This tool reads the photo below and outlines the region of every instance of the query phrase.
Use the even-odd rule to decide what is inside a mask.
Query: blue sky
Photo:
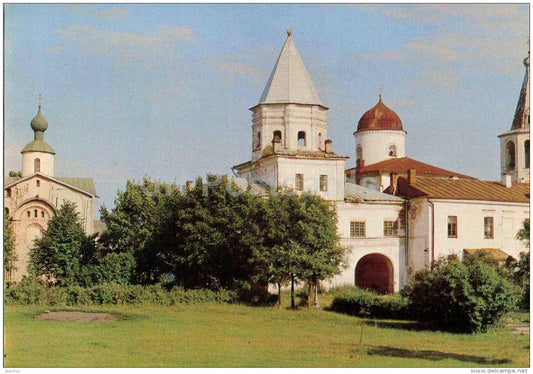
[[[44,138],[56,151],[56,176],[93,177],[100,197],[96,202],[112,208],[117,189],[123,189],[128,179],[141,180],[143,176],[180,184],[210,172],[231,174],[231,166],[251,159],[251,107],[257,104],[289,29],[323,103],[330,108],[328,134],[335,152],[349,156],[347,167],[355,166],[354,133],[359,118],[377,102],[380,84],[384,102],[399,115],[407,132],[407,155],[418,160],[483,179],[499,179],[499,135],[510,128],[524,74],[523,60],[528,54],[529,6],[512,4],[359,4],[184,4],[5,4],[4,13],[4,158],[6,170],[21,170],[21,148],[34,137],[29,124],[37,111],[37,94],[43,94],[43,113],[50,124]]]

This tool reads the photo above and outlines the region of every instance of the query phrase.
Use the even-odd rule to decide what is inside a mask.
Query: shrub
[[[46,301],[46,293],[45,289],[35,278],[29,277],[24,276],[19,283],[4,290],[5,294],[5,302],[11,302],[15,304],[22,304],[26,305],[31,304],[40,304]]]
[[[389,319],[407,319],[409,315],[407,307],[408,301],[399,294],[387,295],[378,295],[366,290],[358,289],[354,287],[350,287],[342,290],[334,299],[331,306],[331,310],[341,313],[363,317]]]
[[[520,293],[519,288],[509,282],[498,274],[498,270],[484,259],[475,256],[462,263],[456,258],[448,258],[437,263],[436,268],[432,271],[423,270],[415,274],[411,284],[402,291],[409,300],[409,309],[418,321],[427,323],[444,330],[473,333],[486,331],[488,327],[496,325],[500,320],[504,313],[512,310],[516,307]]]

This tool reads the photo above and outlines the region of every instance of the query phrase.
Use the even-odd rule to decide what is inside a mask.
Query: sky
[[[43,94],[42,111],[49,124],[43,138],[55,149],[55,176],[93,178],[99,198],[95,200],[95,219],[102,204],[111,209],[118,190],[124,190],[127,180],[151,179],[181,184],[210,172],[232,174],[231,167],[251,159],[251,108],[257,104],[289,30],[323,104],[329,107],[328,135],[337,154],[350,156],[345,167],[355,167],[355,144],[353,133],[361,116],[377,103],[381,85],[384,103],[399,115],[406,131],[406,156],[440,167],[486,180],[499,180],[500,166],[499,134],[510,129],[525,71],[523,60],[529,51],[529,4],[138,4],[4,4],[4,171],[21,170],[21,150],[34,136],[29,124],[37,111],[37,96]]]

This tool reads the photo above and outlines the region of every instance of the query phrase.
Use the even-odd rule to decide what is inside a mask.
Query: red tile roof
[[[407,179],[402,177],[398,178],[398,185],[394,194],[400,196],[411,198],[422,196],[437,199],[462,200],[470,200],[493,201],[508,202],[529,203],[530,199],[530,187],[529,183],[515,183],[510,187],[506,187],[497,181],[485,181],[466,179],[428,178],[417,176],[416,181],[414,185],[409,185]],[[389,193],[393,192],[390,186],[384,192]]]
[[[379,172],[388,173],[407,174],[407,170],[411,169],[415,169],[417,174],[432,177],[455,177],[467,179],[475,179],[474,177],[447,170],[418,161],[408,157],[403,157],[401,158],[393,158],[369,165],[364,165],[361,169],[354,168],[346,170],[345,172],[348,176],[354,172],[359,176],[370,173]]]

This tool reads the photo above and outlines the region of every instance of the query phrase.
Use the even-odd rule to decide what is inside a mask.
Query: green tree
[[[315,285],[319,281],[339,273],[344,261],[346,249],[340,246],[336,223],[336,214],[333,205],[316,195],[306,193],[299,195],[290,191],[278,194],[271,194],[264,203],[264,212],[261,216],[262,250],[258,257],[263,262],[264,276],[265,280],[278,285],[278,306],[281,302],[281,285],[290,281],[291,287],[291,307],[295,308],[294,291],[294,286],[297,281],[306,281]]]
[[[14,264],[17,258],[15,251],[15,237],[12,222],[10,217],[6,214],[4,214],[4,234],[3,241],[4,249],[3,253],[4,257],[4,279],[9,280],[12,271],[16,270]]]
[[[82,266],[90,264],[95,250],[94,236],[87,236],[82,227],[75,203],[67,201],[60,208],[54,217],[49,221],[47,229],[43,233],[42,237],[35,240],[34,245],[30,250],[30,263],[32,272],[38,276],[42,276],[50,283],[62,286],[79,283]]]
[[[481,256],[470,256],[462,262],[455,256],[438,261],[433,270],[423,270],[416,273],[411,282],[402,292],[409,300],[409,309],[416,320],[429,323],[441,329],[469,333],[486,331],[488,327],[496,325],[505,313],[514,309],[519,297],[519,289],[506,279],[500,276],[496,267]]]
[[[171,256],[176,252],[177,242],[175,223],[177,211],[177,205],[181,199],[181,194],[177,185],[158,182],[153,182],[145,177],[142,183],[128,181],[124,192],[118,191],[113,210],[109,211],[103,206],[101,210],[101,219],[106,225],[106,229],[102,234],[100,240],[102,251],[106,254],[117,254],[126,253],[130,255],[122,258],[124,266],[132,268],[132,283],[149,284],[158,282],[164,274],[170,272],[174,262]]]

